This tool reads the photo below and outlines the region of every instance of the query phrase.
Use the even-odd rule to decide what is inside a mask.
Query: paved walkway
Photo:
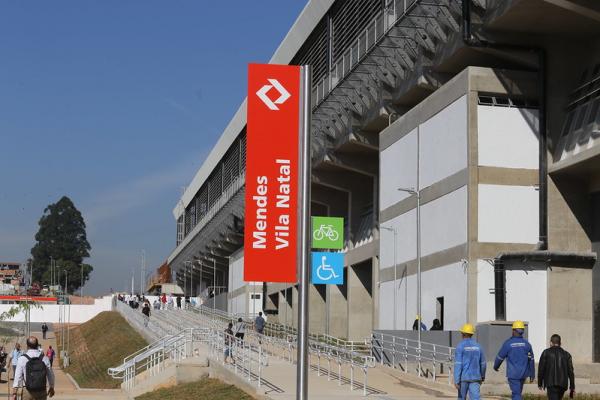
[[[53,370],[56,378],[55,385],[55,390],[56,394],[52,399],[63,400],[100,400],[104,399],[121,400],[126,400],[127,396],[120,390],[83,389],[79,391],[77,388],[59,366],[59,360],[55,358]],[[6,382],[7,376],[5,372],[2,376],[2,381],[0,381],[0,398],[6,398],[12,387],[12,368],[10,371],[10,381]],[[32,332],[40,341],[44,350],[51,346],[56,349],[56,341],[54,333],[50,331],[46,340],[42,340],[42,332]],[[10,355],[14,346],[14,342],[7,344],[7,351]],[[22,348],[25,348],[24,338],[21,343]]]

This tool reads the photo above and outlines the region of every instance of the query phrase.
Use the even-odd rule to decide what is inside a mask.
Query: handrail
[[[406,373],[415,369],[409,364],[414,363],[413,367],[416,367],[416,372],[419,377],[431,377],[433,381],[436,381],[438,374],[438,369],[442,370],[445,365],[448,371],[448,384],[452,384],[452,370],[454,361],[455,349],[454,347],[429,343],[387,334],[373,334],[370,339],[371,353],[376,361],[382,366],[387,366],[395,369],[400,368]],[[423,364],[430,364],[432,368],[430,373],[423,370]]]

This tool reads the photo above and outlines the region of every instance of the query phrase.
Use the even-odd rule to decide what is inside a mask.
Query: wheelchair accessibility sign
[[[312,252],[312,284],[335,284],[340,285],[344,283],[344,256],[342,253],[320,252]]]

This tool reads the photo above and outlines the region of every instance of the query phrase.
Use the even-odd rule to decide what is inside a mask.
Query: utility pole
[[[141,267],[140,288],[140,295],[143,295],[145,291],[144,285],[145,285],[146,262],[146,257],[145,250],[141,250]]]
[[[380,226],[383,230],[391,231],[393,234],[393,255],[394,273],[393,300],[394,304],[393,309],[393,329],[396,330],[397,328],[397,289],[398,291],[397,282],[397,229],[395,228]],[[406,325],[404,329],[407,329]]]
[[[82,262],[81,267],[81,280],[80,293],[80,297],[84,298],[83,297],[83,271],[84,265]]]

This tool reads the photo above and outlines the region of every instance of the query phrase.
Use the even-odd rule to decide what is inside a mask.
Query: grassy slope
[[[229,385],[215,379],[206,378],[199,381],[187,384],[182,384],[171,388],[161,389],[136,397],[136,400],[178,400],[182,399],[191,400],[252,400],[253,398],[233,385]]]
[[[146,341],[116,312],[103,312],[84,324],[71,329],[71,355],[70,365],[65,371],[71,374],[81,387],[94,388],[119,388],[121,381],[113,379],[107,375],[107,369],[121,364],[124,357],[147,345]]]

